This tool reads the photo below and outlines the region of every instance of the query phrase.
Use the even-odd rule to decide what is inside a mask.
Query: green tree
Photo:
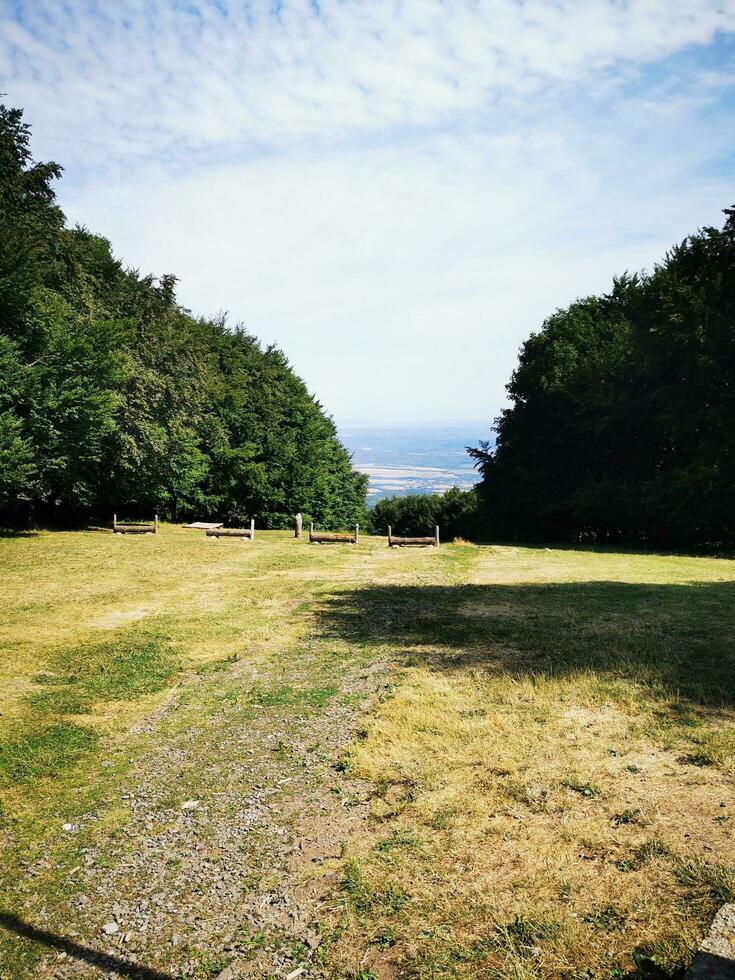
[[[123,268],[113,255],[108,241],[82,228],[66,229],[51,183],[62,173],[58,165],[33,162],[30,152],[30,134],[19,110],[0,108],[0,513],[11,520],[30,510],[39,520],[77,518],[92,514],[158,512],[173,519],[204,514],[237,523],[254,517],[261,526],[287,527],[298,509],[326,526],[349,525],[363,517],[366,479],[355,471],[331,421],[277,348],[264,348],[241,328],[228,329],[224,320],[195,319],[176,302],[176,276],[166,275],[157,280]]]
[[[479,496],[475,490],[464,490],[454,487],[442,494],[413,494],[401,497],[387,497],[377,502],[371,509],[368,516],[368,529],[376,534],[386,534],[389,525],[396,536],[426,536],[432,534],[437,524],[445,541],[458,537],[475,540],[484,536]]]
[[[480,492],[494,535],[508,538],[650,542],[657,545],[732,545],[735,541],[732,504],[735,488],[735,229],[731,211],[722,230],[707,227],[672,250],[650,275],[620,277],[608,295],[580,300],[550,318],[523,346],[517,367],[507,388],[512,402],[496,422],[497,443],[471,451],[483,476]]]

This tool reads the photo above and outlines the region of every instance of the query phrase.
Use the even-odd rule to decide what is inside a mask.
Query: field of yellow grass
[[[100,530],[0,537],[4,611],[0,617],[0,819],[3,831],[0,977],[100,976],[95,950],[125,975],[194,976],[286,975],[297,967],[311,977],[670,978],[680,976],[716,907],[735,896],[733,832],[735,825],[735,561],[603,551],[454,545],[418,551],[389,550],[382,539],[365,538],[356,546],[313,546],[280,532],[261,532],[253,543],[206,540],[203,534],[164,525],[159,536],[120,538]],[[182,854],[208,849],[209,897],[195,924],[188,921],[180,896]],[[158,921],[136,912],[151,900],[134,868],[134,855],[156,835],[165,838],[154,895],[162,894]],[[289,925],[244,915],[288,887]],[[237,813],[273,789],[255,834],[236,837]],[[242,882],[242,908],[215,888],[223,867]],[[306,837],[330,836],[339,844],[305,867]],[[124,909],[100,897],[111,880],[131,897]],[[190,797],[203,814],[196,826],[180,823]],[[112,914],[133,924],[109,934],[99,931]],[[175,853],[183,832],[196,835],[196,845]],[[134,802],[156,797],[142,818]],[[288,825],[288,860],[277,848]]]

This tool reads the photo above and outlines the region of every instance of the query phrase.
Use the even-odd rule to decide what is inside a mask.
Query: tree
[[[435,526],[440,525],[442,537],[449,540],[459,537],[475,540],[484,536],[478,493],[474,489],[466,491],[454,486],[443,494],[413,494],[402,497],[387,497],[377,502],[371,509],[368,516],[368,529],[374,534],[386,534],[389,525],[395,535],[402,536],[422,536],[432,534]]]
[[[176,277],[168,274],[158,280],[123,268],[113,255],[108,241],[83,228],[66,229],[51,183],[62,174],[59,165],[33,162],[30,152],[30,134],[19,110],[0,107],[0,515],[11,521],[30,510],[39,520],[77,519],[95,513],[156,511],[173,519],[204,514],[239,523],[252,517],[269,527],[289,526],[297,509],[328,526],[349,525],[363,518],[366,478],[356,473],[331,421],[277,348],[265,348],[241,328],[228,329],[224,320],[194,319],[176,300]]]
[[[735,536],[731,507],[735,485],[735,229],[731,212],[722,230],[706,228],[671,250],[650,275],[622,276],[607,295],[580,300],[553,315],[524,345],[508,388],[512,405],[496,420],[497,444],[471,451],[483,476],[479,494],[496,537],[527,539],[642,541],[664,546],[732,544]]]

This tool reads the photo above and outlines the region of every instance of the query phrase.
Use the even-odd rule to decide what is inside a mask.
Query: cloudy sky
[[[339,421],[490,420],[497,412],[521,342],[556,307],[609,286],[613,274],[654,264],[668,246],[704,224],[720,224],[720,209],[735,201],[735,0],[224,0],[0,0],[0,86],[8,103],[25,107],[37,159],[54,158],[66,168],[58,196],[69,218],[109,237],[119,258],[144,272],[177,274],[180,301],[199,315],[224,311],[261,338],[282,345],[298,372]]]

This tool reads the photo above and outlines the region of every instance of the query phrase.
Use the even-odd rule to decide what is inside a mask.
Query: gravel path
[[[337,884],[342,844],[365,818],[367,788],[348,779],[335,768],[341,748],[351,739],[359,702],[368,702],[383,683],[384,671],[379,666],[353,671],[341,678],[341,690],[324,709],[266,706],[255,716],[225,694],[248,687],[253,681],[238,664],[227,676],[204,680],[194,696],[189,688],[183,704],[176,696],[144,726],[144,734],[160,741],[159,748],[131,773],[121,804],[130,807],[130,821],[105,846],[84,850],[68,907],[41,918],[40,925],[76,944],[46,956],[37,975],[61,978],[101,976],[174,977],[324,976],[318,960],[326,938],[320,930],[326,900]],[[256,680],[260,689],[272,680],[260,669]],[[306,678],[290,675],[289,684],[303,683]],[[213,709],[210,700],[214,690],[221,702]]]

